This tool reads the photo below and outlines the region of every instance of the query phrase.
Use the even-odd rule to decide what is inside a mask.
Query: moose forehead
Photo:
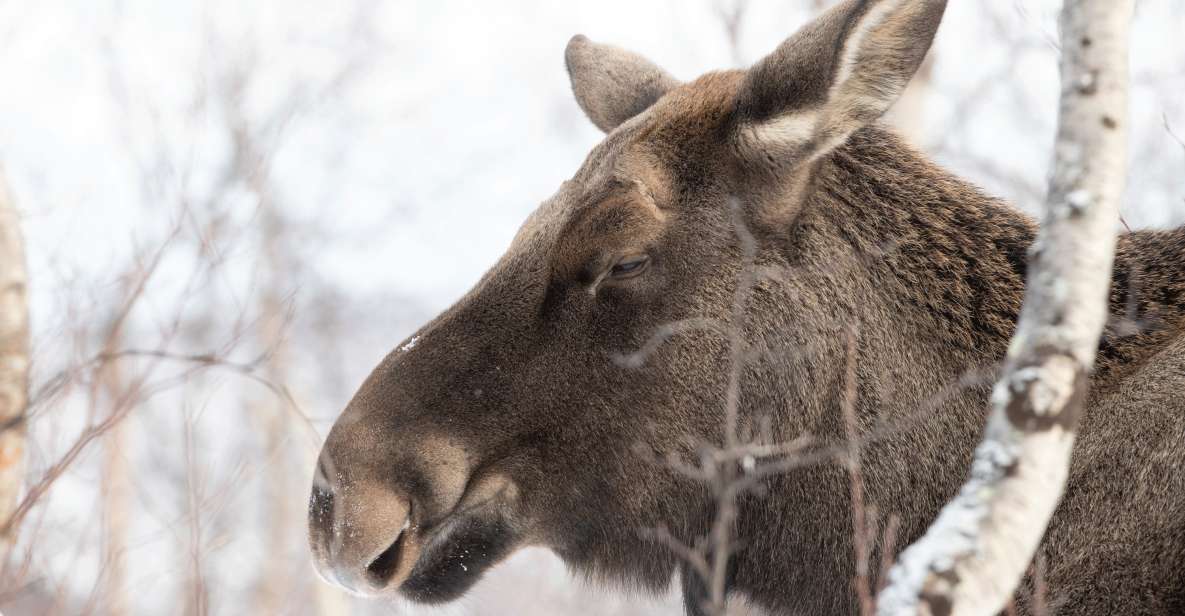
[[[578,276],[589,264],[610,253],[640,248],[655,238],[670,212],[670,177],[648,143],[640,141],[636,125],[613,135],[595,148],[576,175],[562,184],[559,190],[536,209],[524,224],[513,241],[507,257],[549,257],[553,274],[561,276]]]
[[[592,150],[577,173],[529,216],[514,240],[507,257],[552,255],[552,272],[561,275],[575,275],[600,255],[641,249],[654,240],[680,207],[675,198],[679,170],[701,169],[727,156],[724,143],[717,138],[721,127],[726,123],[741,74],[730,71],[710,74],[676,88],[648,109],[618,127]]]

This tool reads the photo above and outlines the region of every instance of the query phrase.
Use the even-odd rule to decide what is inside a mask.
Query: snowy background
[[[562,61],[564,45],[575,32],[641,52],[685,80],[711,69],[746,66],[774,47],[818,10],[815,0],[604,0],[580,2],[367,1],[0,0],[0,166],[22,215],[31,277],[34,373],[28,483],[48,489],[22,525],[17,555],[0,577],[0,608],[4,613],[549,614],[679,613],[675,597],[646,598],[583,584],[546,551],[528,549],[495,570],[465,600],[444,609],[352,601],[314,578],[304,545],[304,512],[314,455],[333,420],[364,375],[405,335],[460,296],[500,254],[525,216],[572,174],[600,136],[572,100]],[[936,160],[1031,213],[1041,203],[1056,117],[1056,1],[959,0],[951,3],[926,70],[891,119]],[[1123,218],[1133,229],[1185,224],[1185,142],[1185,57],[1185,15],[1179,0],[1139,1],[1133,39],[1132,174]]]

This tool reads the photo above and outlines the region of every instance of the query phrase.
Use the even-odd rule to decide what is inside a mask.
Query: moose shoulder
[[[461,596],[490,567],[522,545],[546,545],[576,570],[595,578],[663,592],[680,573],[692,614],[698,610],[696,575],[666,541],[649,540],[660,527],[685,546],[699,544],[717,517],[712,487],[656,460],[694,459],[697,443],[722,443],[735,339],[744,342],[736,408],[741,431],[781,442],[811,435],[815,461],[764,478],[736,501],[734,553],[727,567],[727,591],[773,613],[854,613],[851,501],[847,471],[825,452],[845,444],[842,398],[855,388],[866,502],[900,519],[897,547],[917,538],[960,485],[986,416],[990,375],[1003,357],[1020,306],[1034,221],[935,166],[876,123],[920,65],[944,11],[944,0],[849,0],[835,6],[749,70],[717,72],[683,84],[640,56],[577,36],[568,45],[566,60],[577,102],[606,136],[575,174],[527,220],[507,251],[468,294],[394,350],[368,377],[336,423],[320,456],[310,504],[310,541],[318,570],[328,579],[364,596],[394,593],[432,604]],[[1050,602],[1058,613],[1184,613],[1185,595],[1185,230],[1129,233],[1120,240],[1111,300],[1113,319],[1103,342],[1066,494],[1043,543]],[[753,281],[740,320],[733,320],[742,279]]]

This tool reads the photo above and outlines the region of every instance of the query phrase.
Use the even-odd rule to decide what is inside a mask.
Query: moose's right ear
[[[639,55],[613,46],[594,43],[582,35],[576,35],[569,41],[565,54],[566,65],[577,102],[594,124],[607,134],[622,123],[646,109],[670,90],[680,83],[657,66]]]
[[[847,0],[836,5],[810,23],[749,70],[738,97],[734,139],[739,151],[749,159],[782,164],[817,158],[842,144],[853,132],[877,119],[896,101],[924,59],[944,12],[947,0]]]

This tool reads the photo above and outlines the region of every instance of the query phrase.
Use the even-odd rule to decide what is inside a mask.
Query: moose
[[[588,579],[663,592],[679,577],[689,615],[701,613],[703,585],[671,543],[700,546],[720,511],[712,487],[663,461],[696,459],[698,444],[722,442],[730,403],[740,431],[783,444],[808,435],[822,451],[845,444],[845,391],[850,391],[861,454],[863,501],[899,518],[897,547],[876,541],[873,563],[917,539],[961,484],[987,415],[990,377],[1003,358],[1020,309],[1035,220],[938,167],[878,122],[919,68],[942,18],[946,0],[846,0],[831,8],[749,69],[712,72],[684,84],[637,54],[575,35],[565,53],[575,101],[605,135],[574,175],[528,217],[505,253],[465,296],[394,349],[365,380],[331,430],[318,461],[309,508],[309,538],[316,567],[324,578],[363,596],[401,595],[416,602],[443,603],[461,596],[490,568],[520,547],[543,545]],[[1185,614],[1185,230],[1128,232],[1119,239],[1110,298],[1111,319],[1100,345],[1065,495],[1042,541],[1044,602],[1054,614]],[[850,470],[826,456],[767,475],[736,498],[726,573],[727,595],[773,614],[856,613]],[[1031,613],[1034,582],[1032,573],[1016,598],[1019,613]],[[733,345],[739,339],[747,351],[736,369]],[[744,305],[737,310],[739,284],[749,279]],[[645,529],[664,529],[666,542]]]

